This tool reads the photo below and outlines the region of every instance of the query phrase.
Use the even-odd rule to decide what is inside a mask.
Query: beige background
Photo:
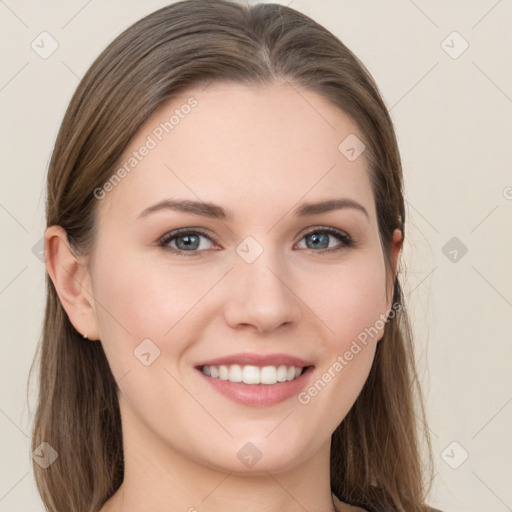
[[[511,0],[403,1],[295,0],[287,3],[325,25],[359,56],[376,79],[395,122],[403,158],[409,219],[405,257],[407,268],[406,288],[417,336],[419,369],[425,387],[436,465],[431,504],[449,512],[499,512],[512,510],[512,381],[510,367],[512,359],[512,241],[511,230],[512,206],[512,4]],[[27,405],[27,374],[37,342],[43,313],[44,265],[35,254],[44,229],[44,183],[46,169],[60,121],[80,77],[104,47],[129,24],[169,2],[104,0],[30,1],[0,0],[0,40],[3,58],[0,72],[1,158],[0,220],[2,243],[0,274],[1,349],[0,368],[0,511],[43,511],[31,473],[29,437],[31,410]],[[45,30],[59,43],[56,51],[44,60],[30,46]]]

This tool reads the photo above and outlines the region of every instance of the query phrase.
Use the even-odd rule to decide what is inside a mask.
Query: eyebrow
[[[148,207],[140,212],[137,216],[137,218],[145,217],[151,213],[163,210],[170,210],[184,212],[211,218],[225,220],[230,219],[234,216],[222,207],[211,202],[207,202],[188,200],[179,200],[165,199],[153,205]],[[312,203],[304,203],[295,209],[292,213],[298,217],[305,217],[342,209],[350,208],[362,212],[369,220],[369,215],[366,209],[359,202],[346,198],[340,199],[333,199]]]

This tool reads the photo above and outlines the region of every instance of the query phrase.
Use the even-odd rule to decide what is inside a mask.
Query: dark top
[[[358,507],[345,502],[343,502],[333,494],[334,501],[337,506],[342,504],[351,506],[351,512],[378,512],[380,511],[374,510],[369,510]],[[429,512],[444,512],[440,510],[430,507],[429,506],[428,511]]]

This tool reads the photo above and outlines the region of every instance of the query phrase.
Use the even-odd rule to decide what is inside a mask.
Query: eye
[[[306,248],[315,250],[315,252],[328,253],[345,249],[354,246],[353,240],[344,232],[333,228],[325,227],[321,227],[309,232],[300,239],[306,241]],[[333,246],[331,242],[335,237],[340,243],[337,245]]]
[[[165,235],[159,243],[159,246],[169,249],[174,252],[178,252],[182,254],[191,253],[186,255],[194,255],[198,252],[202,252],[206,249],[211,248],[207,242],[202,242],[202,239],[206,239],[212,242],[212,238],[203,231],[195,229],[184,228],[184,229],[177,230]]]
[[[199,229],[183,228],[165,235],[158,244],[162,248],[167,249],[180,255],[193,256],[212,248],[211,245],[217,241],[210,235]],[[326,227],[320,227],[305,234],[300,241],[306,240],[306,247],[302,246],[301,248],[311,249],[322,254],[338,251],[352,247],[355,245],[350,236],[343,232],[334,228]],[[336,239],[340,242],[336,245],[331,244]],[[205,242],[202,240],[208,240],[209,242]]]

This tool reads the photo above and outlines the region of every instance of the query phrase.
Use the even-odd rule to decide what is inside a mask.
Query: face
[[[126,165],[107,186],[98,192],[98,232],[88,265],[90,289],[94,297],[93,322],[119,386],[124,435],[135,437],[134,441],[212,468],[233,471],[283,471],[304,462],[328,446],[331,434],[352,406],[366,381],[390,305],[391,289],[386,287],[386,272],[365,152],[354,160],[337,148],[347,136],[364,137],[349,117],[313,92],[280,84],[253,89],[241,85],[219,84],[187,91],[155,112],[132,140],[117,170]],[[304,207],[328,201],[340,201],[323,207]]]

